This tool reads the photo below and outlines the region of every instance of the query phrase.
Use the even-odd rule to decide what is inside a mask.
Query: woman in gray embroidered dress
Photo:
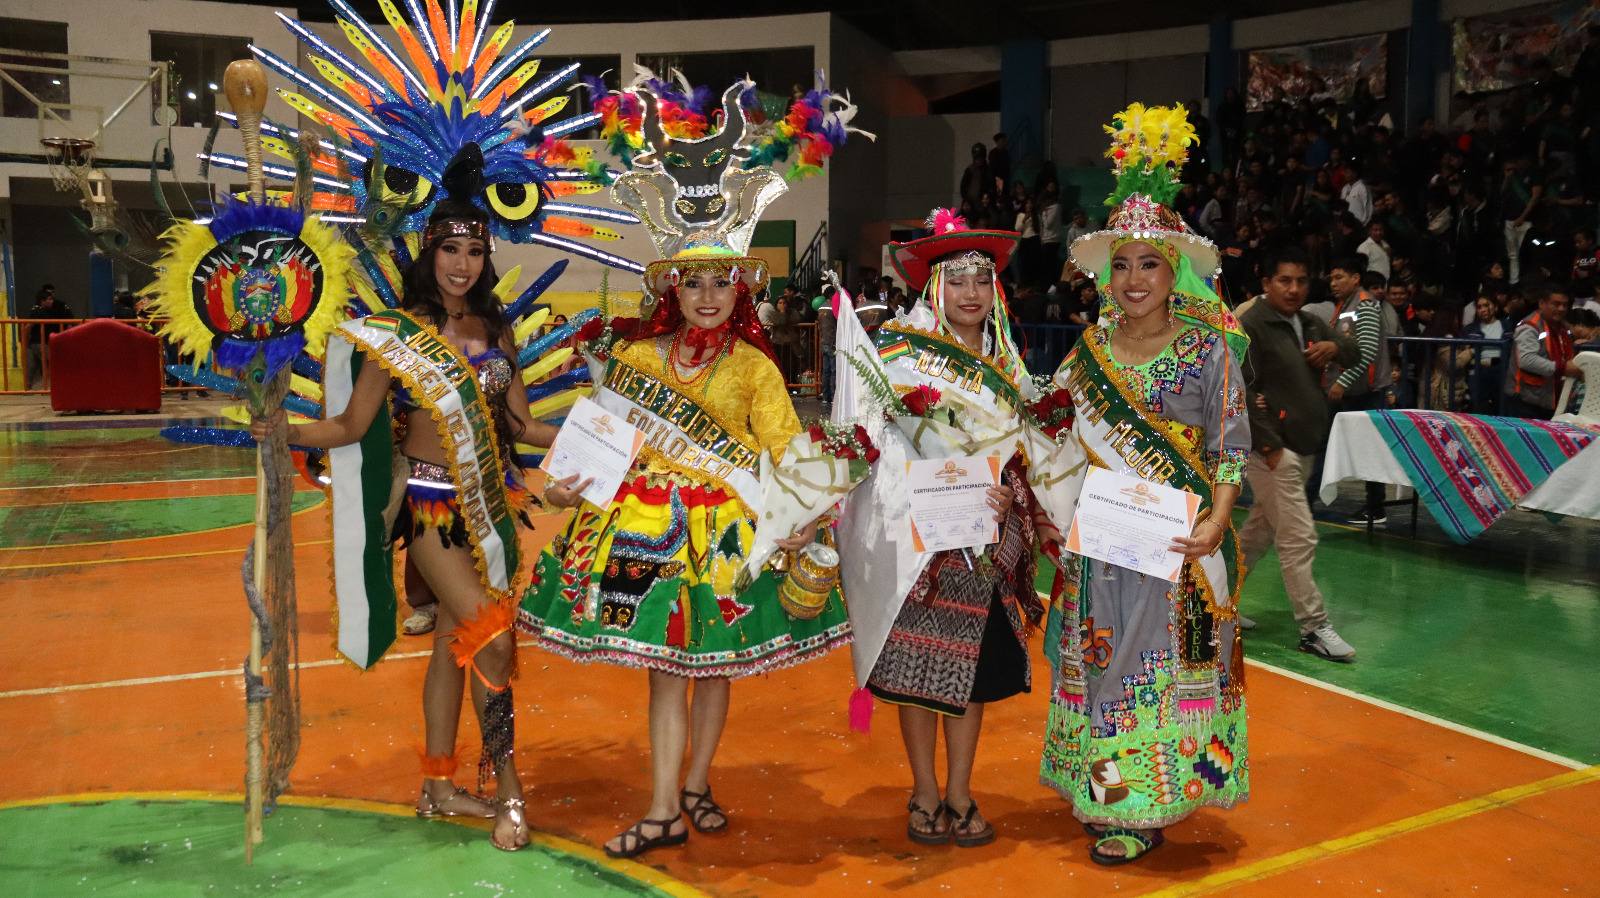
[[[1249,796],[1242,644],[1237,626],[1238,553],[1230,518],[1250,444],[1239,359],[1248,340],[1199,274],[1216,270],[1216,249],[1193,234],[1163,201],[1165,172],[1145,166],[1141,157],[1173,158],[1141,143],[1137,117],[1170,112],[1137,107],[1118,116],[1133,133],[1117,157],[1124,167],[1107,229],[1076,240],[1071,251],[1078,267],[1097,273],[1104,298],[1100,326],[1090,326],[1055,376],[1055,386],[1070,391],[1076,412],[1072,435],[1085,447],[1089,464],[1189,491],[1200,498],[1196,525],[1170,549],[1184,558],[1176,583],[1089,558],[1065,555],[1045,642],[1056,671],[1041,772],[1043,782],[1062,793],[1094,841],[1090,858],[1103,866],[1132,862],[1163,842],[1162,830],[1203,806],[1229,807]],[[1186,127],[1179,107],[1171,131],[1180,141]]]

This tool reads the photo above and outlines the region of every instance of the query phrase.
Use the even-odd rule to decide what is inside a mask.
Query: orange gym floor
[[[1062,895],[1600,895],[1600,767],[1396,706],[1276,665],[1253,661],[1248,673],[1253,799],[1234,812],[1202,812],[1168,831],[1168,843],[1138,864],[1109,871],[1089,862],[1087,839],[1060,799],[1037,782],[1049,668],[1035,645],[1035,691],[989,708],[973,788],[1000,839],[984,848],[919,847],[904,838],[907,774],[892,712],[880,707],[870,736],[849,732],[844,711],[851,684],[848,651],[774,675],[739,681],[712,781],[733,822],[730,832],[647,855],[644,865],[603,860],[594,849],[646,809],[649,785],[643,673],[573,664],[525,646],[516,689],[518,762],[541,847],[593,868],[596,888],[721,896],[1039,894]],[[137,821],[99,830],[91,817],[68,827],[76,855],[45,838],[41,809],[111,803],[213,802],[239,793],[245,765],[240,667],[248,643],[238,572],[254,488],[244,452],[173,446],[144,424],[130,428],[5,431],[0,442],[0,721],[0,877],[7,895],[68,895],[119,840],[138,841]],[[503,894],[542,894],[516,871],[526,856],[494,852],[481,833],[441,823],[388,818],[416,797],[420,686],[428,640],[404,638],[390,658],[365,674],[333,658],[325,515],[317,493],[306,491],[296,516],[303,738],[289,806],[332,808],[391,820],[372,832],[444,832],[468,871],[460,895],[488,883],[525,882]],[[252,890],[284,840],[273,817],[252,869],[237,849],[219,849],[209,886],[160,878],[164,855],[146,845],[148,879],[131,863],[117,894],[229,894]],[[335,864],[272,881],[278,894],[365,893]],[[1584,664],[1590,682],[1547,684],[1592,705],[1594,667]],[[463,722],[467,777],[476,754],[476,727]],[[525,543],[534,551],[559,523],[547,517]]]

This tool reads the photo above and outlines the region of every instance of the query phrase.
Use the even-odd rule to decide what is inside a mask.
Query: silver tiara
[[[958,255],[953,255],[942,260],[938,264],[940,269],[947,272],[977,269],[993,270],[997,267],[995,262],[991,257],[972,249]]]

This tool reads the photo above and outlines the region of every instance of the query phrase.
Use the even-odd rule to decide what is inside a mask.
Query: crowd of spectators
[[[1219,293],[1235,307],[1260,293],[1263,261],[1292,246],[1310,260],[1310,307],[1329,302],[1328,277],[1333,261],[1358,253],[1365,263],[1363,287],[1389,304],[1390,336],[1506,338],[1555,291],[1570,298],[1567,323],[1577,344],[1593,342],[1600,314],[1600,256],[1595,233],[1600,180],[1600,33],[1590,30],[1591,44],[1569,77],[1546,68],[1534,82],[1490,96],[1457,97],[1457,113],[1444,125],[1430,117],[1405,130],[1362,82],[1348,101],[1280,102],[1248,114],[1239,93],[1230,90],[1207,119],[1188,104],[1203,146],[1221,146],[1220,158],[1194,151],[1175,205],[1193,229],[1215,241],[1222,253]],[[971,161],[960,182],[961,207],[974,225],[1015,229],[1023,235],[1009,289],[1016,318],[1024,324],[1085,324],[1094,321],[1099,303],[1089,276],[1064,262],[1072,239],[1097,225],[1079,208],[1063,214],[1054,174],[1048,170],[1032,186],[1013,180],[1002,134],[993,150],[974,144]],[[1492,410],[1484,367],[1497,374],[1500,353],[1479,347],[1468,359],[1412,360],[1401,373],[1415,377],[1456,368],[1461,383],[1480,382],[1473,395],[1420,397],[1420,386],[1401,398]]]

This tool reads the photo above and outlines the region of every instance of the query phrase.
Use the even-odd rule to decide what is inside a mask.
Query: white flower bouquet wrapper
[[[763,453],[761,466],[762,504],[751,549],[746,558],[744,573],[752,578],[759,575],[764,566],[778,551],[777,542],[792,535],[798,528],[815,521],[830,510],[867,476],[871,466],[863,459],[848,459],[839,457],[814,440],[807,431],[794,435],[786,446],[781,462],[774,466],[769,453]]]

